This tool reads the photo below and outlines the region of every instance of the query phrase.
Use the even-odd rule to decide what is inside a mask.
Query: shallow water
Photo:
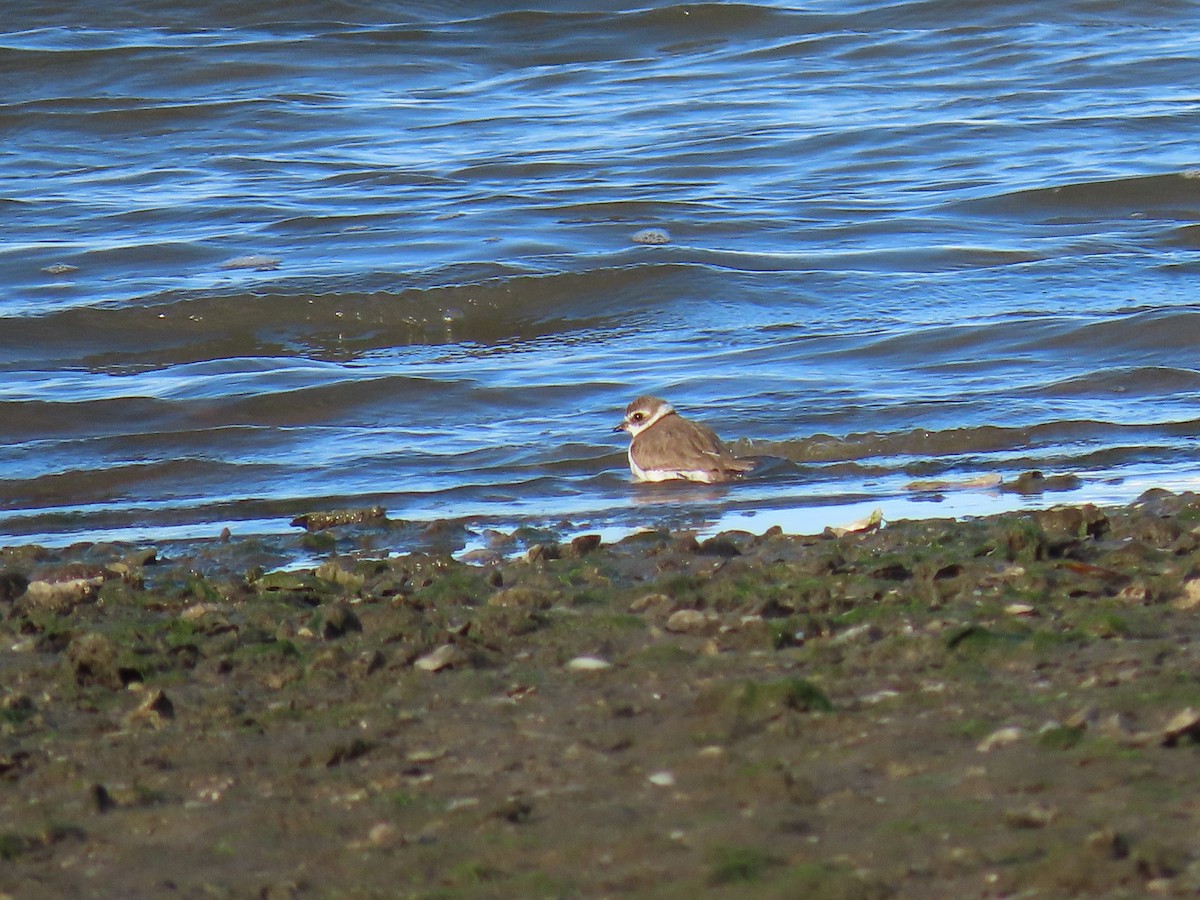
[[[166,3],[44,4],[9,13],[0,56],[9,87],[1,104],[0,205],[5,225],[0,268],[0,542],[287,531],[290,516],[318,507],[382,504],[399,520],[471,516],[495,525],[560,522],[596,529],[658,521],[679,525],[839,521],[878,505],[890,516],[968,514],[1058,499],[1124,501],[1150,486],[1194,487],[1200,428],[1199,175],[1200,35],[1186,28],[1196,4],[1127,5],[1087,2],[985,6],[941,2],[567,6],[536,10],[443,3],[435,12],[315,1],[187,11]],[[639,393],[660,393],[751,454],[765,448],[789,460],[732,489],[631,485],[616,424],[626,403]],[[980,491],[913,498],[908,481],[1031,470],[1080,475],[1079,490],[1040,498]],[[662,245],[634,241],[648,227],[670,234]]]

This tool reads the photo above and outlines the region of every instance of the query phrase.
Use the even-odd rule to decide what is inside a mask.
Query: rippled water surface
[[[285,531],[291,516],[311,509],[382,503],[399,520],[470,516],[492,525],[570,521],[582,529],[651,522],[808,526],[881,505],[890,516],[962,514],[1059,499],[1127,500],[1149,487],[1194,488],[1198,469],[1200,362],[1200,36],[1196,3],[963,4],[946,0],[806,4],[504,5],[318,2],[202,5],[203,13],[145,0],[116,4],[39,3],[8,11],[1,40],[0,159],[0,542]],[[631,485],[616,424],[629,399],[659,393],[746,451],[779,458],[732,489]],[[1013,476],[1028,469],[1080,476],[1079,489],[1035,501],[1000,492],[953,492],[943,502],[905,489],[913,479]],[[643,229],[665,231],[667,243],[642,243]]]

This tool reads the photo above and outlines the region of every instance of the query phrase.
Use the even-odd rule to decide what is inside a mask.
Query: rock
[[[1190,610],[1200,607],[1200,578],[1190,578],[1181,585],[1181,594],[1172,601],[1171,605],[1177,610]]]
[[[433,749],[416,749],[408,752],[405,756],[406,761],[412,764],[419,765],[428,765],[438,761],[446,757],[448,753],[447,749],[443,747]]]
[[[365,651],[360,655],[356,661],[355,666],[361,676],[368,676],[383,668],[387,661],[387,659],[382,651],[378,649],[370,651]]]
[[[365,583],[365,576],[356,572],[347,571],[330,559],[315,570],[317,577],[345,589],[348,593],[355,594],[362,589]]]
[[[839,538],[848,534],[868,532],[876,530],[882,525],[883,517],[881,509],[876,509],[866,517],[840,526],[827,526],[824,530],[823,535],[830,538]]]
[[[308,591],[312,586],[312,578],[305,574],[284,570],[276,570],[261,575],[253,580],[253,587],[257,590],[263,592],[271,591],[292,592]]]
[[[495,549],[487,548],[479,548],[462,553],[458,558],[462,562],[478,566],[495,566],[502,562],[504,558],[502,553]]]
[[[361,632],[363,630],[361,622],[357,616],[347,604],[339,602],[329,605],[317,613],[315,617],[321,619],[320,630],[323,637],[327,640],[339,638],[351,631]]]
[[[252,269],[260,271],[276,270],[281,264],[281,259],[261,254],[248,254],[231,258],[220,264],[218,268],[223,270],[244,269]]]
[[[97,812],[103,814],[108,812],[117,807],[117,803],[108,790],[103,784],[97,783],[92,786],[91,791],[92,798]]]
[[[532,804],[526,799],[519,797],[510,797],[495,809],[494,815],[513,824],[523,824],[529,821],[533,813]]]
[[[1126,586],[1119,591],[1118,598],[1122,600],[1140,605],[1148,605],[1152,602],[1153,596],[1151,590],[1147,585],[1140,583],[1135,583]]]
[[[513,535],[493,529],[488,528],[483,530],[482,534],[489,548],[499,550],[505,550],[510,549],[516,544],[516,539]]]
[[[1006,811],[1004,815],[1005,822],[1009,827],[1018,828],[1042,828],[1054,822],[1058,816],[1058,809],[1038,803],[1034,803],[1027,807],[1020,809]]]
[[[828,642],[832,645],[847,644],[859,642],[868,643],[875,643],[883,638],[884,632],[878,625],[871,623],[863,623],[835,634]]]
[[[1088,503],[1082,507],[1058,506],[1032,513],[1032,518],[1043,530],[1047,536],[1055,540],[1093,538],[1103,535],[1109,528],[1108,518],[1100,509]]]
[[[784,765],[780,772],[787,798],[794,804],[806,806],[815,805],[819,800],[821,795],[816,783],[796,766]]]
[[[1088,706],[1080,709],[1066,718],[1064,726],[1070,728],[1077,729],[1081,731],[1096,728],[1099,722],[1099,712],[1097,707],[1093,706]]]
[[[412,666],[423,671],[434,672],[460,665],[467,661],[466,654],[454,644],[444,644],[432,652],[415,660]]]
[[[1189,740],[1193,742],[1200,742],[1200,714],[1195,709],[1188,707],[1176,714],[1165,726],[1162,733],[1162,745],[1169,747],[1174,747],[1184,740]]]
[[[662,245],[670,242],[671,238],[669,232],[661,228],[646,228],[633,233],[630,238],[632,242],[645,245]]]
[[[378,506],[366,508],[336,510],[307,513],[292,519],[290,525],[304,528],[309,531],[318,531],[340,526],[369,522],[373,524],[385,524],[387,521],[385,508]]]
[[[19,572],[9,571],[2,571],[0,575],[0,602],[11,602],[25,593],[29,585],[29,580]]]
[[[641,613],[656,607],[665,607],[670,605],[671,600],[667,595],[659,593],[651,593],[638,598],[631,602],[628,610],[633,613]]]
[[[976,748],[978,752],[987,753],[998,747],[1004,747],[1024,740],[1028,734],[1025,729],[1015,726],[1009,726],[995,731],[979,742]]]
[[[565,667],[568,671],[583,672],[589,672],[600,671],[612,668],[612,663],[596,657],[585,656],[581,656],[573,659],[568,662]]]
[[[346,743],[335,745],[325,759],[324,766],[328,768],[333,768],[355,760],[365,755],[373,749],[373,744],[357,736]]]
[[[11,692],[0,698],[0,726],[4,723],[15,724],[23,724],[28,723],[38,715],[38,709],[32,698],[26,694],[17,692]],[[0,776],[3,776],[3,766],[0,764]]]
[[[404,843],[402,833],[392,824],[388,822],[379,822],[369,830],[366,843],[376,847],[384,847],[398,845]]]
[[[647,778],[648,782],[654,786],[663,787],[669,787],[675,785],[675,778],[672,773],[665,771],[661,771],[650,774]]]
[[[696,550],[697,554],[708,556],[716,556],[726,558],[731,558],[743,555],[742,551],[737,542],[727,535],[719,534],[699,543]]]
[[[155,728],[162,728],[166,721],[175,718],[175,709],[174,704],[165,693],[160,690],[156,690],[149,693],[143,701],[137,707],[126,716],[126,722],[131,725],[140,724],[148,724]]]
[[[552,607],[555,599],[554,595],[538,589],[521,587],[514,587],[497,591],[488,598],[487,605],[493,607],[511,608],[533,610],[543,610]]]
[[[533,544],[527,551],[525,557],[526,561],[532,563],[540,561],[558,560],[561,556],[561,549],[559,544],[555,542]]]
[[[179,619],[189,622],[196,622],[209,615],[222,615],[224,608],[222,605],[213,603],[198,603],[190,606],[180,612]]]
[[[24,595],[19,599],[22,609],[35,608],[44,611],[59,614],[65,614],[81,603],[93,600],[104,581],[103,576],[97,576],[53,582],[38,580],[28,582]]]
[[[582,557],[594,551],[600,547],[602,540],[600,534],[588,534],[581,535],[573,539],[570,544],[571,554],[576,557]]]
[[[132,567],[143,567],[149,565],[154,565],[158,563],[158,553],[157,548],[150,547],[135,550],[125,555],[122,559],[123,563]]]
[[[93,632],[84,634],[72,640],[67,649],[67,660],[72,669],[76,682],[82,686],[102,686],[114,690],[121,689],[124,685],[117,663],[118,650],[111,640],[102,634]]]
[[[905,489],[916,492],[935,492],[939,493],[950,490],[987,489],[999,487],[1002,483],[1002,476],[995,474],[987,474],[964,479],[928,479],[911,481],[905,485]]]
[[[1052,491],[1067,491],[1077,489],[1081,483],[1079,477],[1071,474],[1046,476],[1041,471],[1031,470],[1020,474],[1017,478],[1010,482],[1004,483],[1000,488],[1005,491],[1026,494],[1039,494]]]
[[[1126,858],[1129,854],[1129,845],[1126,838],[1109,827],[1090,833],[1085,841],[1085,846],[1088,850],[1104,859],[1120,860]]]
[[[667,631],[678,633],[699,633],[708,630],[710,623],[709,617],[700,610],[690,609],[683,609],[676,611],[669,616],[664,626]]]

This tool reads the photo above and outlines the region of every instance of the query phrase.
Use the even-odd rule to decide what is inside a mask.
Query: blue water
[[[291,516],[308,510],[382,503],[397,520],[463,517],[493,525],[570,522],[579,528],[756,521],[818,527],[876,505],[891,515],[975,513],[1057,500],[1124,502],[1149,487],[1195,487],[1200,377],[1200,167],[1200,41],[1194,4],[904,2],[569,6],[533,10],[451,3],[418,14],[399,3],[303,2],[181,10],[168,2],[34,4],[5,12],[0,162],[0,543],[288,531]],[[657,392],[746,451],[788,460],[729,490],[631,485],[616,424],[627,401]],[[1012,477],[1029,468],[1080,476],[1077,491],[1034,498],[980,490],[917,498],[905,486],[914,478]],[[647,227],[668,233],[667,244],[640,244],[633,236]]]

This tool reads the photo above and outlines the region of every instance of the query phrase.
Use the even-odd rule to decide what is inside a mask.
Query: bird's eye
[[[645,417],[644,413],[639,412],[632,415],[632,420],[636,422],[642,421]]]

